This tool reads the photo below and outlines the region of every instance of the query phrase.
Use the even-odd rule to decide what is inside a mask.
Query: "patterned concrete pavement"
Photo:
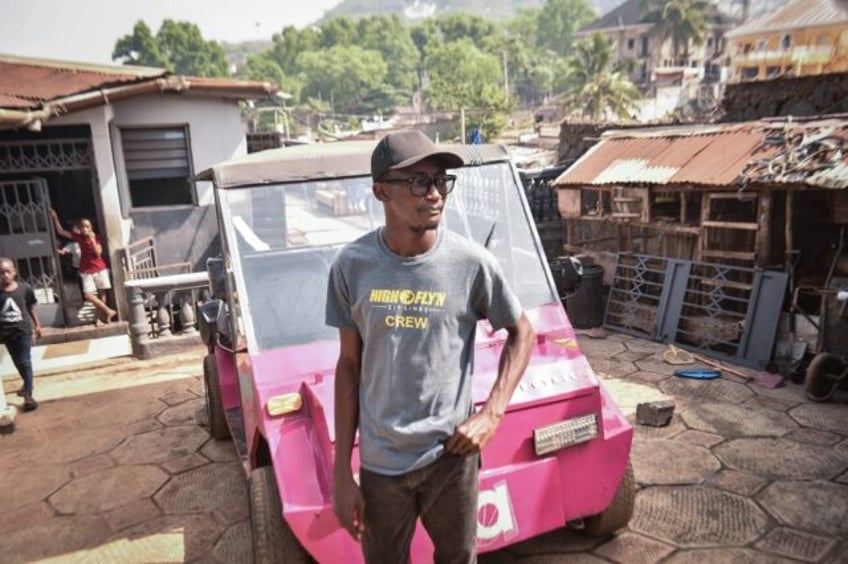
[[[611,333],[606,339],[581,339],[581,347],[624,411],[632,414],[639,402],[671,397],[677,406],[668,427],[636,427],[632,458],[638,487],[635,512],[629,527],[610,538],[592,539],[570,530],[557,531],[482,558],[483,563],[598,562],[736,563],[817,562],[832,564],[848,561],[848,406],[844,395],[829,404],[810,404],[797,384],[770,391],[728,375],[713,381],[684,380],[673,376],[673,367],[662,363],[662,345]],[[189,353],[148,361],[114,363],[81,372],[69,372],[36,379],[40,409],[18,416],[16,432],[0,437],[0,559],[4,562],[188,562],[250,562],[250,531],[244,475],[231,444],[212,440],[205,430],[200,349]],[[6,381],[6,391],[14,390],[18,382]],[[9,393],[8,402],[20,403]]]

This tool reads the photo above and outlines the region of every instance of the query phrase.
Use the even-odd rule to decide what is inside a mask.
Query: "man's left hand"
[[[467,420],[456,428],[455,433],[447,440],[446,447],[448,452],[458,455],[464,455],[481,452],[487,445],[494,435],[500,423],[500,418],[483,410],[474,414]]]

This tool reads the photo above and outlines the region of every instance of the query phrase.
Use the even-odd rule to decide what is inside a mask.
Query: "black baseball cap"
[[[462,157],[455,153],[438,147],[421,131],[412,129],[390,133],[381,139],[372,153],[371,162],[371,169],[372,179],[377,182],[387,171],[405,168],[428,158],[438,158],[446,168],[457,168],[463,166],[465,163]]]

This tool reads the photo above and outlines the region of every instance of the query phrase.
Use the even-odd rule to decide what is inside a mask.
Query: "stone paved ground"
[[[675,415],[666,428],[636,426],[632,457],[638,489],[634,516],[629,527],[611,538],[589,539],[573,531],[560,530],[481,558],[481,563],[602,562],[732,563],[819,562],[834,564],[848,561],[848,408],[844,394],[835,403],[815,404],[806,401],[799,385],[769,390],[726,375],[719,380],[697,381],[675,378],[672,367],[662,362],[663,346],[615,334],[601,340],[581,339],[581,347],[624,411],[632,414],[638,402],[670,397],[676,403]],[[230,443],[211,440],[205,429],[200,362],[202,350],[162,359],[110,365],[94,370],[37,378],[39,411],[18,415],[16,432],[0,437],[0,562],[95,562],[245,562],[251,559],[250,532],[244,475]],[[6,382],[8,392],[18,383]],[[11,393],[8,402],[20,403]]]

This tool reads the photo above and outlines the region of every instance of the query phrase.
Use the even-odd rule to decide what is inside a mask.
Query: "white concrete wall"
[[[139,97],[117,103],[114,108],[114,125],[119,128],[137,126],[179,126],[187,124],[189,128],[194,172],[199,172],[218,162],[240,155],[246,154],[245,132],[237,103],[217,98],[200,98],[171,94]],[[206,185],[198,185],[198,204],[202,206],[212,204],[211,186],[206,183],[202,183]]]
[[[183,206],[131,209],[119,133],[121,127],[146,127],[188,126],[194,175],[220,161],[246,154],[245,132],[237,102],[211,97],[194,97],[172,94],[154,94],[121,101],[50,120],[49,125],[72,125],[87,124],[91,127],[93,148],[97,171],[95,203],[103,222],[103,236],[109,248],[115,287],[120,288],[122,281],[116,250],[149,234],[157,239],[157,251],[161,263],[199,260],[217,233],[211,183],[197,183],[197,206]],[[119,306],[123,305],[123,292],[117,291]]]

